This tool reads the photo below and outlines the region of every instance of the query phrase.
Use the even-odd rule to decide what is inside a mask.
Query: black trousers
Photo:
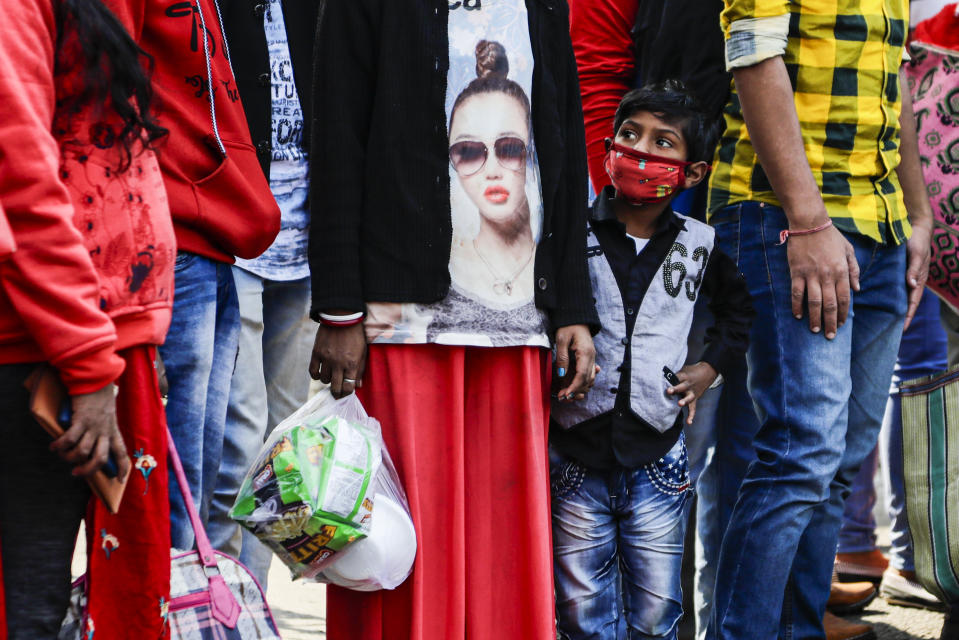
[[[48,449],[51,439],[32,418],[29,412],[29,395],[22,384],[35,364],[0,365],[0,543],[9,640],[43,640],[56,638],[69,601],[71,576],[70,569],[77,533],[87,505],[89,490],[85,482],[70,475],[71,467]]]

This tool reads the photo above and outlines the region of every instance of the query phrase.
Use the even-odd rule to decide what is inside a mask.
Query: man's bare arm
[[[749,135],[764,171],[785,212],[791,230],[813,229],[829,220],[819,189],[808,164],[795,105],[793,92],[782,56],[775,56],[752,66],[733,69],[735,83]],[[788,241],[787,252],[791,277],[792,311],[796,318],[802,318],[804,297],[807,303],[810,328],[814,333],[824,329],[825,336],[831,339],[846,320],[850,301],[850,289],[859,290],[859,269],[852,246],[834,226],[814,234],[791,237]]]
[[[908,328],[920,301],[928,274],[933,216],[920,163],[915,119],[905,74],[901,70],[899,75],[902,104],[900,119],[901,136],[900,141],[900,163],[896,169],[913,233],[907,243],[908,261],[906,278],[909,294],[905,325]]]

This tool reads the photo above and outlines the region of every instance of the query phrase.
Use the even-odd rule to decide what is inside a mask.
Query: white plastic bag
[[[373,486],[373,504],[371,528],[366,538],[355,541],[338,554],[319,576],[320,580],[358,591],[372,591],[382,589],[396,589],[411,573],[416,551],[416,536],[407,500],[394,467],[384,446],[383,451],[383,462]]]
[[[369,417],[354,394],[336,401],[325,389],[276,427],[247,473],[230,515],[267,545],[288,565],[294,577],[336,584],[358,590],[393,589],[411,573],[416,544],[407,498],[382,440],[379,422]]]

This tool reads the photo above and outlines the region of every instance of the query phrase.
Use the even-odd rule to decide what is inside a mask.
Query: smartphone
[[[66,397],[61,404],[58,412],[57,419],[58,423],[65,431],[70,428],[72,419],[72,406],[69,397]],[[107,462],[101,467],[101,471],[109,478],[115,478],[118,474],[118,465],[111,450]]]
[[[663,373],[666,380],[673,386],[679,385],[681,381],[680,381],[676,375],[668,366],[663,366]]]

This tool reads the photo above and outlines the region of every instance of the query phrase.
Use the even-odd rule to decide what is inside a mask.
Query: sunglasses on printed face
[[[449,149],[449,155],[452,166],[461,176],[472,176],[482,169],[486,164],[489,154],[489,149],[483,141],[466,140],[452,144]],[[526,162],[527,150],[527,145],[522,139],[512,136],[505,136],[496,140],[493,145],[494,154],[500,166],[513,171],[520,171]]]

